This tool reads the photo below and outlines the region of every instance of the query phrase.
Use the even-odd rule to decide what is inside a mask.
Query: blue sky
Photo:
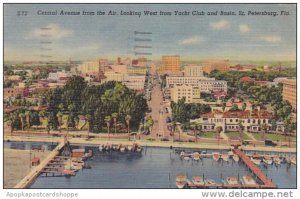
[[[296,6],[285,4],[245,4],[241,5],[235,4],[173,4],[169,5],[163,4],[116,5],[108,4],[84,5],[80,4],[74,5],[56,4],[44,5],[20,5],[6,4],[4,12],[4,45],[5,61],[20,61],[41,60],[41,54],[51,55],[53,60],[85,60],[103,58],[114,59],[118,56],[127,56],[134,57],[133,52],[134,45],[148,45],[148,43],[140,43],[134,42],[134,31],[141,31],[152,32],[151,39],[152,49],[144,52],[150,52],[154,55],[148,57],[152,59],[159,59],[162,55],[179,54],[183,60],[198,60],[210,58],[227,58],[233,60],[258,60],[283,61],[296,59]],[[37,16],[37,10],[50,11],[99,11],[115,10],[118,14],[122,11],[166,11],[173,12],[172,16],[98,16]],[[209,16],[174,16],[174,11],[222,11],[254,11],[289,11],[288,16]],[[39,28],[50,28],[47,33],[51,35],[51,44],[41,44],[40,41],[45,39],[40,36],[45,32]],[[16,15],[18,10],[28,10],[28,16],[21,17]],[[41,52],[41,48],[50,48],[53,50]]]

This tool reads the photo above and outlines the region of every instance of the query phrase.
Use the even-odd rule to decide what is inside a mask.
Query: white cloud
[[[40,37],[39,38],[44,36],[47,37],[54,39],[60,39],[69,35],[72,35],[74,31],[62,28],[58,25],[53,23],[51,23],[46,26],[41,28],[35,28],[32,32],[32,36],[36,37]]]
[[[200,36],[194,36],[192,37],[186,38],[180,41],[179,40],[179,44],[183,45],[196,44],[200,43],[206,40],[202,37]]]
[[[212,29],[221,30],[219,29],[224,29],[228,27],[230,23],[227,21],[222,19],[222,20],[214,22],[212,22],[209,24]]]
[[[250,26],[249,26],[245,24],[240,24],[239,28],[240,32],[245,33],[251,31],[251,30]]]
[[[269,43],[281,43],[282,40],[280,36],[275,36],[269,35],[271,36],[262,36],[258,38],[261,42],[262,41]]]

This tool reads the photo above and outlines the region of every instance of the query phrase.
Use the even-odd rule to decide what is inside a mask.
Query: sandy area
[[[5,149],[4,149],[4,188],[12,188],[22,179],[28,174],[30,170],[35,167],[30,168],[30,151],[28,150]],[[46,157],[47,157],[50,152],[50,151],[39,152],[37,151],[31,151],[31,158],[36,157],[40,157],[41,161]]]

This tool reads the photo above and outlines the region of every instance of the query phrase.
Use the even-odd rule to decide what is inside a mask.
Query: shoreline
[[[175,142],[160,142],[154,141],[136,140],[136,143],[144,147],[153,147],[170,148],[171,146],[174,148],[185,148],[209,149],[224,150],[228,150],[232,147],[229,145],[220,144],[220,145],[204,143],[193,143],[179,142],[181,143]],[[87,140],[80,138],[68,138],[70,144],[97,145],[109,143],[114,144],[119,144],[121,143],[125,145],[129,145],[135,142],[133,141],[129,141],[125,139],[111,140],[104,139],[102,140],[96,139],[98,140],[92,140],[94,139]],[[9,141],[38,142],[56,142],[58,143],[63,141],[63,138],[48,138],[42,137],[44,138],[31,137],[9,136],[5,136],[3,140],[6,141],[11,140]],[[293,153],[297,152],[296,148],[280,148],[264,147],[256,146],[258,147],[248,146],[242,146],[243,151],[251,151],[272,152]]]

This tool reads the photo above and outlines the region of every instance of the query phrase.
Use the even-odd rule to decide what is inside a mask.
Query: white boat
[[[210,179],[206,179],[205,182],[206,184],[211,185],[216,185],[217,184],[214,180]]]
[[[120,148],[120,152],[125,152],[125,147],[121,146]]]
[[[222,154],[221,156],[222,160],[228,162],[229,160],[229,156],[226,154]]]
[[[101,144],[99,147],[99,151],[102,151],[103,150],[103,146]]]
[[[233,157],[232,157],[235,162],[238,162],[239,160],[239,156],[235,154],[234,153]]]
[[[229,155],[230,157],[234,155],[233,151],[229,151],[228,153],[228,157]]]
[[[249,175],[245,175],[247,176],[243,176],[242,178],[245,185],[257,185],[256,181]]]
[[[293,156],[290,158],[290,162],[295,165],[296,165],[296,158],[297,157]]]
[[[277,156],[278,157],[273,157],[273,162],[274,160],[275,165],[280,165],[281,163],[281,159]]]
[[[212,153],[213,158],[216,162],[217,161],[220,159],[220,154],[218,152],[213,152],[215,153]]]
[[[188,156],[184,156],[183,159],[187,161],[191,158]]]
[[[185,152],[183,151],[180,152],[180,157],[181,157],[185,156]]]
[[[141,147],[137,147],[136,151],[139,152],[143,151],[142,150],[142,148]]]
[[[132,150],[132,146],[130,145],[127,146],[128,151],[131,151]]]
[[[180,189],[184,188],[186,186],[187,182],[187,177],[184,175],[177,175],[176,178],[176,186]]]
[[[272,158],[268,155],[265,155],[263,159],[263,162],[266,164],[271,165],[273,162]]]
[[[204,185],[204,182],[203,177],[199,176],[194,176],[192,179],[193,184],[197,186],[202,185]]]
[[[254,164],[259,165],[260,165],[261,161],[260,159],[256,159],[251,157],[251,160]]]
[[[194,152],[193,155],[193,159],[196,161],[200,160],[200,154],[198,152]]]
[[[237,178],[234,176],[230,176],[226,178],[228,184],[231,185],[238,185],[239,184]]]

